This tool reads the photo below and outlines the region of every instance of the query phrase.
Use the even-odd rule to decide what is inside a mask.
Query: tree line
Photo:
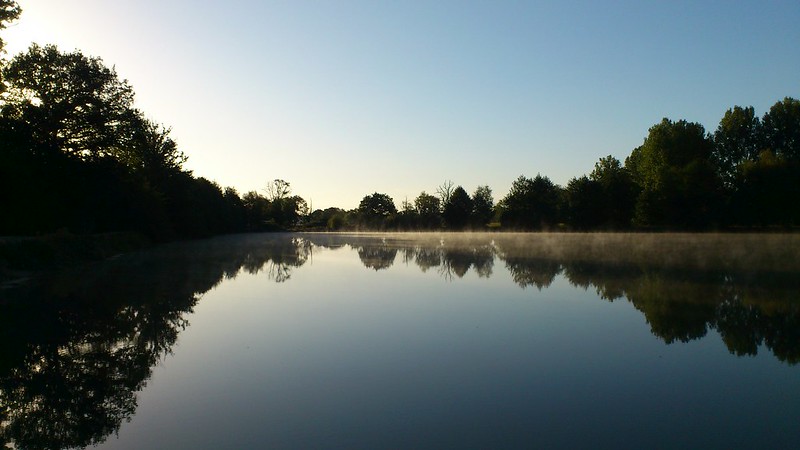
[[[598,159],[591,174],[571,178],[565,186],[556,185],[546,176],[539,174],[532,178],[521,176],[513,181],[510,191],[495,204],[489,186],[479,186],[471,196],[461,187],[447,181],[436,190],[436,196],[423,192],[412,202],[405,201],[399,211],[387,194],[375,193],[364,197],[358,209],[328,225],[335,227],[348,221],[352,227],[399,229],[445,229],[582,230],[694,230],[781,227],[790,228],[800,226],[800,100],[788,97],[775,103],[762,117],[756,115],[753,107],[736,106],[726,111],[714,133],[708,133],[701,124],[683,120],[673,121],[666,118],[651,127],[642,145],[635,148],[623,162],[611,155]]]
[[[356,209],[346,210],[338,208],[310,211],[304,198],[292,194],[289,182],[278,179],[268,183],[264,192],[251,191],[240,195],[234,188],[221,186],[184,168],[187,158],[170,135],[170,128],[153,121],[134,106],[134,90],[99,58],[34,44],[26,51],[0,63],[0,235],[33,235],[65,230],[75,233],[134,231],[161,240],[236,232],[295,229],[328,230],[376,229],[381,230],[495,229],[528,230],[724,229],[735,227],[797,227],[800,217],[800,101],[788,97],[774,104],[761,118],[749,107],[736,106],[726,111],[716,131],[708,134],[699,123],[665,119],[651,127],[645,140],[623,162],[609,155],[599,160],[590,174],[571,179],[564,187],[554,183],[546,176],[518,177],[506,195],[495,203],[490,186],[479,186],[471,193],[447,180],[432,193],[422,192],[412,200],[403,201],[399,209],[389,195],[377,192],[365,196]],[[0,30],[18,17],[21,11],[16,1],[0,0]]]

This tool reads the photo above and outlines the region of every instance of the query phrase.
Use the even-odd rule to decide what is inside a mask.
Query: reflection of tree
[[[440,247],[416,247],[412,248],[415,254],[415,261],[418,267],[424,272],[433,267],[439,267],[442,263],[442,252]]]
[[[560,263],[556,261],[548,259],[538,259],[518,257],[506,257],[505,261],[506,267],[510,272],[515,283],[524,288],[530,286],[536,286],[539,290],[550,286],[561,269]]]
[[[485,245],[477,247],[473,250],[474,257],[473,262],[473,267],[480,278],[488,278],[492,276],[495,255],[493,247]]]
[[[0,449],[8,446],[23,449],[84,447],[102,442],[134,415],[137,404],[136,393],[146,384],[154,365],[170,351],[180,332],[190,324],[187,319],[200,295],[215,286],[224,278],[234,277],[243,269],[254,274],[273,266],[283,268],[280,276],[270,277],[276,281],[287,280],[291,269],[303,265],[311,255],[311,243],[286,235],[219,238],[207,241],[168,245],[149,253],[133,255],[86,270],[52,276],[37,283],[4,292],[0,304]]]
[[[292,270],[305,264],[311,255],[313,246],[310,242],[301,238],[292,238],[288,238],[271,241],[269,246],[261,246],[246,249],[243,253],[245,257],[240,266],[249,274],[257,274],[264,271],[269,279],[280,283],[289,280]]]
[[[627,296],[630,302],[645,315],[653,333],[661,338],[668,344],[677,341],[685,342],[705,336],[708,330],[708,325],[714,320],[717,301],[713,285],[692,283],[668,276],[645,273],[635,279],[627,291]]]
[[[753,272],[709,270],[677,270],[657,269],[651,270],[635,265],[620,266],[583,262],[565,262],[564,274],[573,285],[585,288],[594,286],[600,297],[611,300],[625,296],[644,315],[653,333],[667,343],[684,342],[704,337],[711,328],[717,330],[731,353],[741,356],[757,354],[759,346],[766,345],[780,360],[793,364],[800,362],[800,306],[797,302],[797,294],[800,290],[800,281],[794,273],[780,275],[770,272]]]
[[[749,277],[728,277],[724,286],[724,299],[719,305],[714,326],[719,332],[729,350],[738,355],[755,355],[759,346],[764,345],[771,350],[780,360],[793,364],[800,363],[800,304],[797,299],[800,288],[800,282],[794,274],[772,274],[763,274],[761,282],[757,284]],[[763,287],[770,286],[770,290]]]
[[[393,265],[398,251],[397,247],[391,247],[384,245],[375,245],[371,246],[362,246],[357,249],[358,256],[365,267],[377,270],[387,269]]]
[[[541,290],[550,286],[560,272],[574,286],[597,291],[598,297],[611,301],[624,298],[643,314],[653,334],[667,343],[686,342],[703,337],[711,330],[718,331],[731,352],[738,355],[753,355],[763,344],[780,359],[791,364],[800,362],[800,315],[797,294],[800,290],[796,240],[790,236],[712,235],[695,236],[678,234],[629,235],[625,234],[477,234],[458,234],[384,235],[336,235],[313,239],[316,245],[318,239],[331,249],[347,244],[358,250],[359,256],[366,267],[378,269],[391,266],[397,251],[401,251],[405,262],[414,261],[423,272],[435,267],[440,275],[449,280],[463,278],[471,267],[481,277],[491,277],[495,257],[504,262],[515,283],[522,287],[534,286]]]
[[[800,316],[796,293],[800,291],[800,280],[796,275],[797,263],[791,249],[796,247],[779,236],[756,237],[744,236],[706,235],[699,238],[680,235],[573,234],[483,235],[477,234],[444,236],[422,234],[406,238],[397,234],[388,244],[386,236],[358,236],[336,235],[325,243],[332,248],[347,243],[359,250],[359,256],[368,268],[388,268],[398,249],[406,262],[414,261],[424,272],[434,267],[447,280],[463,277],[472,266],[480,277],[491,277],[495,257],[504,262],[515,283],[522,287],[534,286],[541,290],[550,286],[560,272],[573,285],[586,289],[593,288],[600,298],[612,301],[624,297],[643,314],[653,334],[667,343],[686,342],[703,337],[711,330],[718,331],[731,352],[738,355],[753,355],[762,344],[784,362],[800,363]],[[391,250],[381,259],[379,249]]]
[[[2,317],[13,317],[15,323],[3,323],[3,328],[11,331],[4,336],[4,346],[10,346],[13,360],[7,360],[0,373],[0,405],[4,412],[0,435],[5,442],[13,442],[17,448],[62,448],[81,447],[102,442],[109,434],[118,430],[122,421],[130,419],[136,408],[136,394],[150,376],[152,366],[171,349],[180,331],[188,325],[185,314],[191,312],[197,298],[192,288],[209,285],[208,280],[196,279],[194,284],[158,284],[144,283],[129,296],[109,296],[102,283],[78,287],[84,290],[61,291],[58,285],[37,288],[30,297],[48,300],[46,304],[12,304]]]
[[[447,249],[443,251],[443,263],[441,272],[444,277],[451,280],[454,274],[457,277],[462,279],[472,265],[473,256],[471,251],[468,249],[457,248],[453,249]]]
[[[491,275],[494,261],[494,253],[490,246],[469,246],[464,248],[448,248],[443,251],[443,260],[449,274],[454,274],[460,279],[466,274],[470,267],[474,268],[479,277],[487,278]]]

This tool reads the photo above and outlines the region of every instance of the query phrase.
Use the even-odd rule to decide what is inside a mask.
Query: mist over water
[[[98,443],[103,448],[503,448],[612,446],[616,448],[764,446],[781,449],[800,438],[793,420],[800,412],[800,293],[800,238],[794,235],[704,234],[591,234],[420,233],[306,234],[234,235],[205,241],[173,244],[48,276],[38,282],[0,291],[0,436],[1,442],[21,448],[77,448]]]

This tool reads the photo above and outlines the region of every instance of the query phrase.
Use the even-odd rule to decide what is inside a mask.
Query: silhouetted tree
[[[786,97],[781,101],[774,104],[763,118],[763,123],[764,135],[766,147],[770,149],[775,155],[782,158],[791,163],[796,163],[800,162],[800,100],[795,99],[790,97]]]
[[[449,228],[458,230],[464,228],[468,225],[473,209],[473,203],[467,192],[461,186],[457,186],[453,191],[448,202],[444,206],[444,210],[443,215],[445,222]]]
[[[428,194],[423,190],[414,201],[414,205],[420,221],[419,225],[424,228],[437,228],[441,225],[440,206],[440,200],[435,196]]]
[[[101,59],[87,57],[78,51],[63,53],[51,45],[43,47],[33,44],[27,52],[15,56],[3,70],[3,79],[9,85],[2,110],[3,116],[15,119],[31,126],[34,137],[38,143],[84,159],[90,159],[108,155],[115,156],[125,146],[129,128],[136,115],[132,107],[134,93],[127,82],[119,79],[115,71],[104,66]]]
[[[533,180],[522,176],[513,182],[510,192],[502,201],[502,219],[504,226],[509,226],[515,228],[535,229],[548,228],[556,225],[557,219],[560,189],[547,178],[537,174]]]
[[[739,176],[736,183],[737,189],[733,197],[737,222],[742,224],[763,226],[774,225],[796,225],[800,223],[800,166],[791,163],[785,159],[775,155],[772,151],[766,150],[761,153],[756,161],[746,161],[741,166]]]
[[[291,192],[290,183],[284,180],[280,179],[276,179],[269,182],[266,187],[267,196],[270,201],[280,200],[288,196]]]
[[[397,214],[397,210],[391,197],[386,194],[376,192],[370,195],[365,196],[361,201],[359,205],[358,211],[367,227],[378,227],[383,228],[389,225],[390,219]]]
[[[289,228],[298,224],[302,217],[307,214],[307,205],[304,199],[299,196],[295,195],[290,197],[277,198],[269,202],[267,209],[268,220],[271,220],[281,228]]]
[[[618,159],[608,155],[598,161],[590,174],[589,179],[599,184],[602,191],[601,209],[603,217],[601,221],[601,226],[619,229],[631,227],[638,192],[638,188],[632,179],[628,170],[624,168]]]
[[[241,198],[245,209],[246,225],[246,229],[250,231],[255,231],[263,229],[266,221],[267,214],[267,210],[269,203],[267,199],[259,194],[255,191],[249,191]]]
[[[306,226],[311,229],[318,229],[334,231],[341,229],[346,225],[346,211],[336,207],[333,207],[323,210],[318,209],[309,214]]]
[[[477,228],[481,228],[487,225],[492,220],[494,212],[494,201],[491,188],[487,185],[477,187],[472,197],[473,204],[472,217],[472,223]]]
[[[449,201],[452,194],[455,188],[454,184],[451,180],[447,180],[437,187],[436,193],[439,197],[442,210]]]
[[[151,183],[158,187],[162,187],[171,175],[183,170],[183,165],[189,158],[178,148],[177,143],[169,136],[171,129],[155,123],[146,119],[137,111],[131,118],[129,139],[121,150],[118,158],[133,170],[141,173]]]
[[[567,216],[568,223],[575,228],[584,230],[596,228],[603,224],[605,216],[604,203],[604,195],[601,184],[585,176],[578,178],[574,178],[569,181],[566,188]]]
[[[17,2],[12,0],[0,0],[0,31],[4,29],[12,22],[18,18],[22,11]],[[4,41],[0,37],[0,55],[4,50]],[[3,86],[0,83],[0,94],[3,90]],[[2,81],[1,77],[0,81]]]

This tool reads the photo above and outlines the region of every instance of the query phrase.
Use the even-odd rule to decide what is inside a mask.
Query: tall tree
[[[469,221],[473,208],[473,203],[468,193],[461,186],[457,186],[453,191],[448,202],[444,206],[443,216],[446,223],[451,229],[462,229],[466,227]]]
[[[735,106],[724,114],[713,137],[714,141],[713,160],[722,179],[726,186],[730,186],[735,179],[739,167],[743,162],[756,159],[760,151],[764,149],[761,121],[755,114],[753,107],[745,107]]]
[[[440,208],[440,202],[439,198],[424,191],[414,200],[414,205],[420,221],[420,226],[426,228],[439,227],[441,223]]]
[[[549,178],[538,174],[533,180],[522,176],[513,182],[510,192],[502,201],[502,221],[504,225],[517,228],[534,229],[550,228],[557,224],[560,189]]]
[[[127,81],[119,79],[115,71],[104,66],[100,58],[90,58],[77,51],[62,54],[53,44],[43,47],[33,44],[26,52],[15,56],[3,70],[3,77],[8,86],[2,112],[2,116],[20,121],[33,129],[36,140],[41,144],[85,160],[109,155],[116,156],[125,144],[130,126],[136,115],[132,107],[134,94]]]
[[[674,123],[666,118],[649,129],[649,133],[642,146],[635,149],[626,161],[626,167],[642,190],[637,200],[635,219],[638,225],[659,227],[698,228],[711,225],[715,220],[719,202],[720,183],[712,162],[713,143],[706,134],[702,125],[681,120]]]
[[[631,225],[638,189],[633,181],[629,172],[618,159],[608,155],[598,161],[590,174],[589,179],[599,184],[602,192],[601,205],[602,225],[614,229],[626,228]]]
[[[373,194],[365,196],[361,201],[359,205],[358,212],[362,217],[366,226],[373,227],[378,227],[382,228],[388,226],[390,221],[397,213],[396,207],[391,197],[386,194],[374,192]]]
[[[275,180],[268,182],[266,188],[267,196],[270,201],[280,200],[288,196],[291,192],[290,183],[284,180],[280,179],[275,179]]]
[[[781,101],[774,104],[763,118],[763,125],[766,145],[776,156],[784,158],[789,162],[800,162],[800,100],[795,99],[790,97],[786,97]]]
[[[567,219],[570,224],[575,228],[584,230],[588,229],[597,228],[604,223],[605,218],[603,189],[599,182],[586,176],[578,178],[574,178],[569,181],[566,187]]]
[[[436,192],[439,197],[441,207],[444,208],[448,201],[449,201],[455,187],[453,182],[451,180],[447,180],[437,187]]]
[[[472,219],[473,224],[477,227],[483,227],[491,221],[494,213],[494,201],[491,188],[487,185],[477,187],[472,197],[473,204]]]

